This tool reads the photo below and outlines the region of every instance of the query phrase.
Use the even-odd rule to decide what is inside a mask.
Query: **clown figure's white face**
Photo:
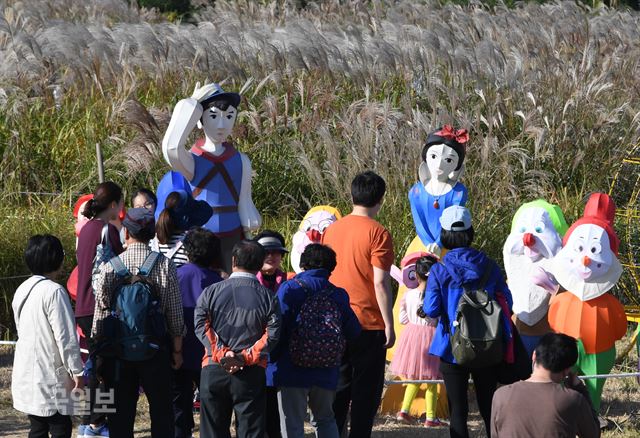
[[[229,105],[225,111],[215,107],[211,107],[205,110],[202,117],[202,128],[207,138],[215,144],[222,144],[231,135],[237,116],[237,109]]]
[[[534,263],[544,258],[551,258],[560,250],[562,243],[560,238],[547,211],[543,208],[528,208],[519,215],[511,233],[507,240],[506,247],[512,255],[525,255],[531,259]]]
[[[565,268],[570,270],[573,275],[587,282],[596,280],[608,272],[614,262],[615,256],[611,250],[609,236],[603,228],[593,224],[584,224],[577,227],[571,234],[566,244],[559,254],[565,264]]]
[[[427,151],[425,159],[431,178],[441,181],[447,181],[451,173],[457,168],[459,161],[459,157],[456,151],[452,148],[444,144],[439,144],[430,147]]]

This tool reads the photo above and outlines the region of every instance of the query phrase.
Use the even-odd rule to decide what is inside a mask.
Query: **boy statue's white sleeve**
[[[202,114],[202,108],[196,99],[190,98],[179,101],[174,110],[168,127],[162,142],[162,146],[163,156],[172,169],[180,173],[189,181],[193,180],[195,169],[195,164],[191,153],[185,149],[185,144],[188,137],[196,125]]]

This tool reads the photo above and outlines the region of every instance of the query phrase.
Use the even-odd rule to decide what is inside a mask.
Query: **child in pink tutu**
[[[406,292],[400,301],[399,319],[401,324],[406,325],[399,338],[394,356],[390,366],[390,372],[407,380],[433,380],[441,378],[439,371],[439,357],[429,355],[429,350],[435,331],[437,319],[427,318],[422,309],[425,288],[430,269],[438,260],[434,255],[426,255],[417,260],[415,266],[415,276],[418,286]],[[437,384],[427,384],[425,397],[426,407],[426,420],[424,425],[428,427],[436,427],[444,425],[436,416],[435,412],[437,400]],[[410,424],[413,420],[409,413],[410,407],[419,390],[420,384],[407,384],[401,410],[397,415],[397,420]]]

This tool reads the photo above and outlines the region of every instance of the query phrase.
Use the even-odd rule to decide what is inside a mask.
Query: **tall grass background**
[[[570,222],[578,218],[590,191],[608,191],[621,161],[637,146],[640,132],[640,16],[606,8],[596,10],[571,2],[527,4],[517,8],[445,5],[434,2],[386,1],[322,1],[298,10],[285,1],[216,1],[216,6],[200,8],[189,23],[170,22],[155,11],[141,10],[119,0],[47,0],[32,2],[0,0],[0,241],[0,276],[26,274],[21,254],[29,234],[50,231],[64,238],[68,268],[72,268],[74,243],[71,207],[78,194],[91,192],[97,181],[94,146],[99,142],[105,155],[106,177],[122,185],[128,194],[140,186],[154,187],[167,168],[159,146],[176,101],[190,95],[196,82],[216,81],[244,96],[234,135],[235,144],[251,158],[254,169],[253,198],[268,227],[278,229],[290,239],[305,211],[314,204],[327,203],[349,212],[349,183],[356,172],[373,168],[388,181],[388,192],[380,219],[393,233],[398,260],[415,234],[406,194],[415,180],[425,134],[447,122],[471,130],[464,178],[477,231],[477,245],[499,260],[514,211],[522,203],[540,196],[559,204]],[[0,320],[5,337],[11,335],[10,301],[19,279],[0,280]],[[619,199],[629,199],[637,184],[627,184]]]

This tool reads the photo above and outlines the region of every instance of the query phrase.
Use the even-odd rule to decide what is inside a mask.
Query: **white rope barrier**
[[[0,341],[0,345],[16,345],[16,341]],[[80,349],[81,353],[89,354],[89,351],[85,349],[82,348]]]
[[[7,280],[18,279],[31,277],[33,275],[31,274],[27,274],[23,275],[18,275],[12,276],[0,277],[0,281]]]
[[[623,378],[640,377],[640,372],[633,373],[602,374],[578,376],[580,380],[600,379],[615,378]],[[419,384],[444,384],[444,380],[433,379],[431,380],[387,380],[383,383],[386,385],[396,385]],[[0,345],[16,345],[16,341],[0,341]],[[89,351],[81,348],[80,352],[88,354]],[[472,384],[472,379],[468,381]]]
[[[578,376],[579,379],[584,380],[615,378],[623,378],[640,377],[640,372],[636,372],[634,373],[603,374],[590,375],[582,376]],[[419,384],[444,384],[444,380],[431,379],[433,380],[390,380],[384,381],[385,385],[396,385]],[[470,378],[469,382],[472,383],[473,382]]]

